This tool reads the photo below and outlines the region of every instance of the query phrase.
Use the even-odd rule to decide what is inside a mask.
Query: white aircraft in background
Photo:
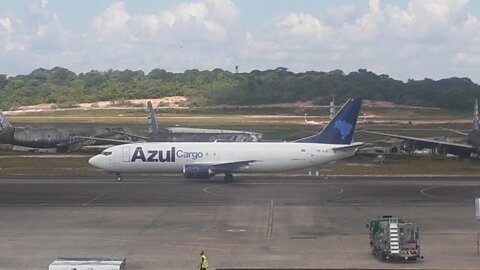
[[[363,143],[358,142],[352,143],[355,128],[362,100],[361,98],[350,98],[330,122],[320,133],[291,142],[149,142],[119,145],[106,149],[102,153],[91,158],[88,163],[116,175],[118,182],[122,181],[121,173],[182,173],[187,178],[206,179],[218,174],[224,174],[225,181],[233,180],[233,173],[267,173],[282,172],[302,169],[323,164],[353,156]]]
[[[431,149],[432,154],[438,157],[444,158],[448,154],[456,155],[462,158],[471,158],[473,153],[474,154],[480,155],[480,123],[478,107],[478,101],[476,98],[474,105],[473,117],[471,130],[467,133],[451,129],[441,128],[461,135],[466,136],[466,144],[433,138],[425,138],[402,135],[369,130],[361,130],[368,133],[381,135],[404,140],[401,145],[400,149],[408,153],[413,154],[416,150]]]

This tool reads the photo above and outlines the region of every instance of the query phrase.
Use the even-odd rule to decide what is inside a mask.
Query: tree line
[[[469,79],[455,77],[438,80],[427,79],[402,81],[393,79],[386,75],[378,75],[363,68],[345,75],[341,69],[327,72],[313,71],[294,73],[283,67],[261,71],[256,69],[248,73],[234,73],[220,69],[200,71],[196,69],[188,70],[182,73],[175,73],[160,69],[154,69],[147,74],[143,71],[122,70],[93,71],[77,74],[60,66],[49,70],[40,68],[27,75],[8,76],[0,74],[0,108],[4,110],[15,108],[19,106],[43,103],[54,103],[67,107],[80,102],[106,101],[110,100],[119,101],[140,98],[157,98],[180,95],[189,97],[189,106],[236,105],[252,105],[304,101],[312,101],[316,104],[327,104],[333,95],[341,102],[351,96],[361,96],[366,99],[383,100],[405,105],[420,106],[429,106],[455,110],[470,110],[475,98],[480,92],[480,87]]]

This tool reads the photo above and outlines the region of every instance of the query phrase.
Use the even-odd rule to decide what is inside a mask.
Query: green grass
[[[16,155],[11,157],[0,157],[0,175],[5,176],[17,176],[15,175],[24,176],[84,176],[103,175],[105,174],[91,166],[88,163],[89,156],[77,156],[69,157],[52,155],[49,157],[35,157],[35,155],[30,156],[20,156]]]
[[[280,126],[294,124],[300,124],[304,122],[303,117],[289,117],[285,118],[279,117],[263,117],[225,116],[183,116],[157,117],[158,123],[163,126],[173,126],[177,125],[188,126],[239,126],[252,125],[250,126],[276,125]],[[12,124],[17,125],[40,124],[100,124],[133,125],[146,125],[147,119],[145,115],[140,117],[128,116],[97,116],[93,117],[87,116],[22,116],[9,116],[8,118]]]

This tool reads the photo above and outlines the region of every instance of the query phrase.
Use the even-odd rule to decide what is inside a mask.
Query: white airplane
[[[182,173],[186,178],[207,179],[218,174],[224,174],[225,181],[233,180],[233,173],[267,173],[282,172],[302,169],[323,164],[353,156],[364,143],[358,142],[352,143],[355,128],[362,100],[361,98],[350,98],[330,122],[320,133],[292,142],[178,142],[149,142],[129,144],[114,146],[91,158],[88,162],[95,167],[105,170],[115,175],[118,182],[122,181],[121,173]]]

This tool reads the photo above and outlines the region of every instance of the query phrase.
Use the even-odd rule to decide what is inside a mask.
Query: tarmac
[[[231,183],[224,183],[221,177],[210,180],[189,180],[175,176],[148,175],[144,176],[124,176],[124,182],[116,183],[113,177],[77,178],[0,177],[0,269],[47,269],[49,264],[58,257],[127,257],[127,269],[197,269],[200,259],[199,253],[202,249],[208,256],[211,269],[251,268],[340,269],[480,269],[480,258],[477,254],[477,238],[480,231],[480,222],[476,221],[474,199],[480,195],[480,182],[477,177],[338,177],[325,179],[320,177],[298,176],[241,176]],[[382,215],[394,215],[419,224],[423,259],[416,262],[401,263],[381,261],[372,255],[369,246],[369,232],[365,225],[371,218]]]

